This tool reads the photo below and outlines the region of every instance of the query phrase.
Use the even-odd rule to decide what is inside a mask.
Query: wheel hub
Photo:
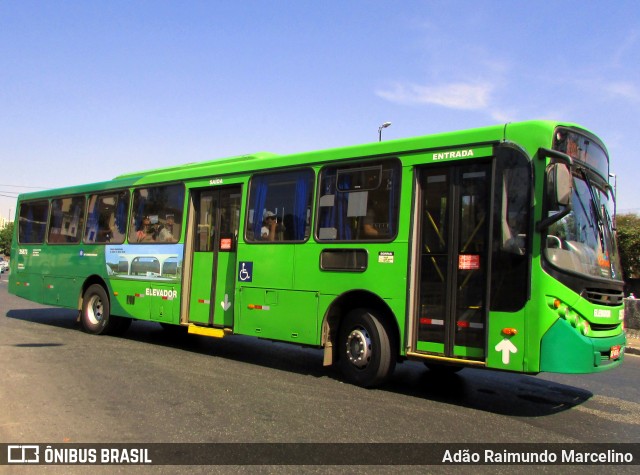
[[[98,296],[94,296],[91,300],[87,310],[87,315],[92,324],[96,324],[103,320],[103,306],[102,301]]]
[[[358,368],[364,368],[368,365],[371,358],[372,351],[371,350],[371,339],[366,329],[360,327],[353,330],[352,331],[347,338],[346,345],[346,353],[347,357],[351,363]]]

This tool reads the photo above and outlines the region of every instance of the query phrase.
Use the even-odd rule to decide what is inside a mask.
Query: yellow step
[[[193,324],[189,324],[188,329],[188,333],[217,338],[223,338],[226,334],[225,329],[218,328],[214,328],[198,326]]]

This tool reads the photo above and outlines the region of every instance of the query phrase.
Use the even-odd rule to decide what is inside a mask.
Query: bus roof
[[[18,200],[43,198],[65,194],[80,194],[88,192],[130,187],[135,185],[184,180],[201,177],[213,177],[248,172],[335,161],[339,160],[424,152],[425,150],[495,142],[509,140],[512,132],[516,136],[533,133],[541,134],[551,140],[551,132],[557,126],[581,127],[572,123],[564,123],[542,120],[531,121],[494,125],[485,127],[370,143],[283,155],[265,152],[229,157],[122,174],[109,181],[21,194]]]

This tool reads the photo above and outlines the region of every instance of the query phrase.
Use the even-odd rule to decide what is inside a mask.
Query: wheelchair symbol
[[[244,282],[252,282],[252,276],[253,262],[239,262],[240,265],[238,275],[238,280]]]

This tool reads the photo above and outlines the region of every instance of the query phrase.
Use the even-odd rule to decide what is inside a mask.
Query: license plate
[[[615,345],[617,346],[612,346],[610,350],[610,359],[613,360],[617,359],[620,357],[621,347],[620,345]]]

